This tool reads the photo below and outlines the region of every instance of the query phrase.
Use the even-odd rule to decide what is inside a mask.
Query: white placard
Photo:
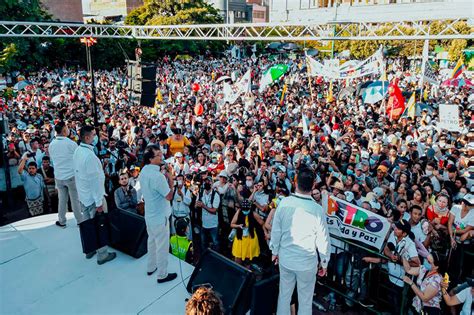
[[[457,105],[453,104],[440,104],[439,107],[439,115],[440,119],[439,126],[440,128],[445,129],[449,131],[455,131],[459,132],[461,129],[460,130],[459,119],[459,108]]]

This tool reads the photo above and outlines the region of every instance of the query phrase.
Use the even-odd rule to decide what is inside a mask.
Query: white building
[[[398,21],[470,18],[474,17],[473,0],[368,0],[364,1],[356,0],[270,0],[270,22],[315,22],[342,21],[361,22],[365,21],[369,22],[383,22]]]

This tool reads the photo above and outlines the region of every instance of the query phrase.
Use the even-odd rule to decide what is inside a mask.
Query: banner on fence
[[[330,233],[343,238],[361,243],[376,249],[382,250],[386,236],[390,228],[390,224],[386,218],[367,210],[332,196],[323,195],[323,206],[326,212],[327,225]]]

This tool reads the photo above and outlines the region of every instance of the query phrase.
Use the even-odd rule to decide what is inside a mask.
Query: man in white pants
[[[157,282],[161,283],[174,280],[178,275],[175,273],[168,273],[168,255],[169,249],[170,227],[169,225],[171,212],[171,206],[170,201],[173,197],[173,187],[174,181],[171,164],[165,176],[161,171],[163,156],[159,146],[155,145],[151,145],[147,147],[144,156],[144,161],[145,165],[139,176],[139,180],[145,203],[145,218],[148,236],[148,256],[147,275],[151,276],[157,270]]]
[[[56,225],[63,228],[66,228],[66,214],[68,207],[68,199],[70,199],[73,212],[78,224],[82,222],[82,217],[80,205],[74,177],[73,156],[75,151],[78,146],[74,141],[68,138],[69,132],[67,125],[63,122],[60,122],[55,125],[56,137],[51,143],[49,147],[49,154],[55,168],[55,181],[58,192],[58,221],[56,221]]]
[[[277,315],[290,315],[290,301],[296,282],[299,306],[298,315],[312,315],[312,304],[318,266],[318,251],[321,258],[319,276],[325,276],[330,254],[330,241],[326,221],[322,207],[312,199],[311,194],[315,176],[312,170],[305,166],[298,169],[296,190],[295,194],[281,200],[275,213],[272,225],[270,247],[273,255],[272,260],[279,265],[280,273],[280,282]]]

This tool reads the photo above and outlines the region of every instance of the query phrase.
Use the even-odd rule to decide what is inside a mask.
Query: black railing
[[[405,314],[409,304],[408,290],[408,286],[396,287],[390,283],[388,270],[385,265],[390,260],[385,255],[356,243],[346,240],[337,236],[331,235],[333,251],[328,269],[328,276],[318,281],[318,285],[325,287],[335,294],[342,302],[350,307],[356,306],[370,312],[378,314],[384,311],[388,311],[393,312],[393,305],[391,305],[390,296],[399,295],[402,289],[401,297],[400,314]],[[380,260],[380,263],[364,261],[363,257],[369,257],[370,260]],[[403,282],[403,278],[393,277],[398,279]]]

